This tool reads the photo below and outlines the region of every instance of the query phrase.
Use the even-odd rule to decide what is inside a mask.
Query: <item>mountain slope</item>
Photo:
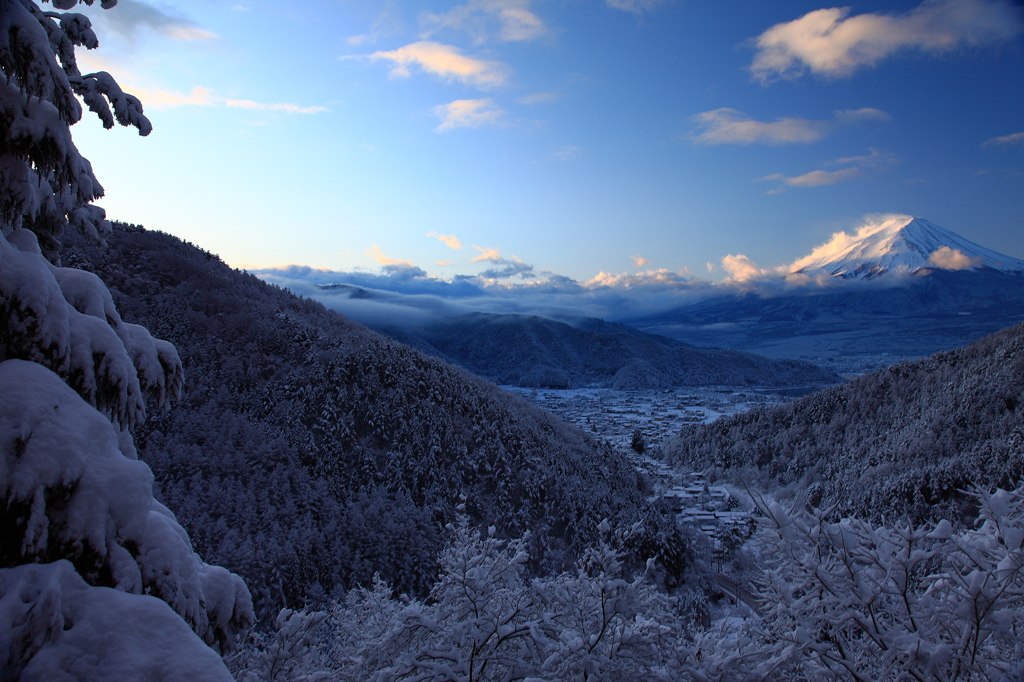
[[[696,348],[672,339],[642,332],[626,326],[588,318],[575,321],[574,325],[535,316],[475,313],[436,321],[419,330],[380,330],[402,341],[455,362],[475,373],[501,384],[563,388],[595,385],[630,390],[687,385],[713,385],[781,387],[834,384],[841,380],[836,374],[804,362],[772,360],[747,353],[709,348]]]
[[[988,270],[976,272],[935,271],[925,275],[839,287],[819,293],[763,297],[753,293],[720,297],[628,322],[640,328],[696,344],[733,348],[780,357],[835,357],[889,353],[916,357],[959,346],[1024,320],[1024,278],[1022,274]]]
[[[622,320],[634,327],[694,344],[739,349],[775,357],[833,358],[888,354],[916,357],[965,344],[1024,319],[1024,261],[990,251],[921,218],[903,218],[888,221],[854,238],[837,237],[794,264],[787,279],[769,280],[767,288],[742,294],[728,294],[642,318]]]
[[[935,515],[959,519],[961,506],[969,502],[962,492],[972,486],[1013,488],[1024,478],[1024,324],[1018,324],[957,350],[939,353],[923,360],[899,364],[781,406],[720,419],[712,424],[689,428],[665,447],[672,461],[700,469],[715,468],[724,471],[754,468],[758,486],[811,489],[812,502],[839,506],[837,513],[871,517],[926,519]]]
[[[861,234],[852,243],[839,245],[829,244],[797,262],[791,272],[810,275],[822,273],[841,278],[869,279],[885,274],[901,275],[915,273],[923,269],[974,270],[985,268],[1006,272],[1024,272],[1024,261],[1000,254],[973,243],[922,218],[904,216],[883,222],[874,230]]]
[[[377,572],[402,592],[423,592],[432,582],[442,525],[451,519],[462,494],[471,517],[510,535],[531,530],[536,569],[559,567],[572,558],[573,548],[593,535],[602,518],[636,520],[643,503],[642,482],[624,456],[596,444],[580,430],[462,370],[394,342],[321,307],[226,266],[214,256],[162,233],[118,228],[104,250],[71,236],[65,249],[64,264],[93,270],[107,283],[125,320],[143,324],[176,345],[186,372],[181,402],[167,414],[156,409],[136,437],[139,455],[154,470],[156,495],[175,512],[202,556],[241,573],[252,590],[258,612],[267,617],[281,607],[371,582]]]

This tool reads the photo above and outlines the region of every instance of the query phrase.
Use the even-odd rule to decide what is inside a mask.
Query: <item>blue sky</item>
[[[72,132],[105,187],[108,216],[176,234],[250,270],[295,263],[386,283],[398,279],[435,293],[450,283],[537,291],[546,286],[626,288],[670,282],[716,282],[736,276],[739,265],[770,269],[790,264],[839,231],[853,231],[871,216],[895,212],[922,216],[981,245],[1024,258],[1024,33],[1018,6],[993,0],[863,3],[837,8],[828,3],[670,0],[475,0],[467,2],[228,1],[150,2],[122,0],[109,12],[89,7],[102,46],[81,56],[82,70],[107,70],[142,100],[155,131],[144,140],[128,129],[105,131],[87,116]]]

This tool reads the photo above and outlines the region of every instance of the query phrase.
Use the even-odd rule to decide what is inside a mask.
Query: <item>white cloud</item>
[[[210,89],[196,86],[187,94],[175,91],[161,90],[153,90],[131,86],[130,84],[125,84],[125,89],[140,99],[146,109],[152,108],[159,109],[191,105],[210,106],[217,103]]]
[[[410,67],[415,65],[424,72],[430,73],[450,82],[454,80],[482,89],[493,89],[506,84],[508,68],[503,64],[465,56],[455,47],[430,41],[420,41],[392,51],[378,51],[368,56],[372,60],[387,60],[394,64],[390,74],[394,77],[410,77]]]
[[[848,168],[835,171],[816,170],[798,176],[785,178],[785,185],[792,187],[814,187],[834,184],[860,176],[862,172],[860,168]]]
[[[892,281],[853,282],[822,273],[808,275],[797,271],[846,251],[853,243],[910,216],[891,214],[866,216],[857,229],[836,232],[809,255],[788,266],[763,269],[744,254],[730,254],[720,260],[727,278],[717,283],[693,276],[686,268],[676,271],[663,268],[617,274],[601,272],[589,280],[580,281],[544,270],[538,271],[514,256],[505,259],[497,248],[472,247],[480,253],[473,261],[492,266],[475,276],[455,275],[448,279],[430,276],[411,263],[387,257],[375,246],[366,252],[382,264],[381,273],[318,270],[301,266],[250,270],[257,276],[318,300],[356,320],[375,313],[386,324],[424,323],[437,317],[474,312],[533,314],[557,318],[598,317],[611,320],[645,316],[714,297],[750,293],[765,297],[794,292],[812,292],[850,286],[890,286]],[[974,263],[955,249],[938,249],[932,257],[932,267],[953,268],[969,267]],[[715,271],[718,265],[708,262],[707,272]],[[441,261],[439,267],[451,267],[450,261]]]
[[[518,260],[496,259],[495,266],[477,276],[455,275],[450,281],[428,276],[417,268],[385,266],[380,273],[323,271],[297,266],[252,271],[257,276],[318,300],[352,318],[365,322],[367,315],[389,325],[423,323],[437,317],[476,312],[533,314],[557,318],[596,317],[613,320],[652,314],[712,297],[750,292],[766,296],[789,291],[837,285],[833,277],[818,279],[762,271],[742,256],[731,256],[734,272],[745,280],[733,278],[717,283],[693,277],[688,270],[661,269],[613,274],[601,272],[587,281],[579,281],[547,271],[534,273],[532,268]]]
[[[470,100],[457,100],[445,105],[440,105],[434,108],[434,113],[442,119],[442,123],[434,130],[441,131],[464,127],[475,128],[486,125],[497,125],[503,120],[504,110],[497,106],[491,98]]]
[[[866,122],[877,121],[886,122],[891,120],[891,116],[884,111],[877,109],[868,107],[865,107],[853,110],[836,110],[833,114],[834,119],[838,125],[855,125]]]
[[[722,108],[698,114],[695,118],[705,130],[694,137],[695,141],[706,144],[748,144],[757,142],[770,144],[807,143],[816,141],[825,136],[829,127],[829,122],[795,118],[781,118],[771,122],[757,121],[736,110],[728,108]]]
[[[399,260],[395,258],[390,258],[384,255],[384,253],[377,244],[372,244],[369,249],[367,249],[366,254],[382,265],[403,265],[409,267],[416,267],[416,263],[410,260]]]
[[[661,306],[666,299],[690,297],[693,289],[702,288],[708,283],[693,279],[688,269],[677,271],[662,268],[641,272],[616,274],[601,272],[589,280],[580,283],[572,282],[580,292],[621,297],[613,304],[610,300],[606,303],[631,314],[637,314],[631,307],[648,307],[658,300]],[[614,317],[614,315],[599,315],[605,317]]]
[[[525,263],[514,256],[512,260],[503,260],[494,262],[495,267],[489,268],[479,273],[479,277],[488,280],[507,280],[515,276],[519,276],[524,279],[535,275],[533,266]]]
[[[929,263],[941,269],[948,270],[961,270],[970,268],[976,266],[981,262],[981,258],[972,258],[967,256],[957,249],[953,249],[948,246],[943,246],[930,254],[928,260]]]
[[[447,245],[451,249],[455,250],[463,248],[462,244],[454,234],[446,235],[442,235],[436,232],[432,231],[425,236],[436,238]]]
[[[894,220],[908,219],[912,216],[900,214],[882,214],[865,216],[865,222],[852,234],[842,231],[833,233],[829,240],[823,244],[816,246],[809,255],[799,259],[786,268],[781,268],[781,270],[792,273],[799,271],[815,263],[830,260],[846,251],[851,245],[872,235],[885,227]]]
[[[780,183],[775,189],[769,190],[767,194],[776,194],[791,188],[804,188],[831,185],[862,176],[871,169],[876,169],[881,166],[898,164],[899,160],[892,153],[882,152],[874,148],[869,148],[869,153],[865,155],[846,157],[827,162],[827,165],[844,165],[849,167],[833,171],[819,169],[795,176],[787,176],[781,173],[775,173],[756,179],[756,181],[776,181]]]
[[[991,138],[985,141],[982,145],[982,147],[987,147],[997,145],[1009,145],[1024,144],[1024,132],[1019,132],[1013,134]]]
[[[301,113],[308,114],[329,111],[326,107],[316,105],[314,106],[303,107],[298,105],[285,103],[263,103],[250,100],[245,100],[223,99],[224,106],[240,108],[273,111],[277,111],[289,113]]]
[[[757,51],[751,66],[753,78],[765,84],[777,78],[795,78],[807,71],[829,77],[845,77],[862,67],[869,67],[899,51],[915,49],[933,53],[942,53],[968,46],[984,46],[997,43],[1017,35],[1022,29],[1020,10],[1004,0],[929,0],[904,15],[868,13],[850,16],[850,7],[815,10],[794,21],[775,25],[756,38]]]
[[[473,258],[471,262],[475,263],[480,262],[486,262],[499,263],[504,260],[497,248],[485,248],[474,245],[473,248],[481,252],[481,255]]]
[[[765,273],[748,257],[742,254],[729,254],[721,259],[722,266],[730,279],[740,282],[761,278]]]
[[[855,164],[864,167],[874,167],[882,165],[892,165],[899,162],[895,155],[887,152],[881,152],[875,148],[869,148],[869,153],[865,155],[846,157],[834,160],[829,164],[838,165],[846,165]]]
[[[147,109],[152,108],[159,109],[190,105],[207,106],[222,106],[245,109],[308,114],[330,111],[326,107],[320,106],[302,107],[298,105],[285,103],[263,103],[250,100],[235,100],[223,98],[215,95],[211,89],[196,86],[187,94],[175,91],[163,90],[154,90],[128,85],[125,89],[139,98]]]
[[[783,117],[770,122],[756,120],[739,111],[729,108],[721,108],[697,114],[694,118],[703,130],[691,138],[696,142],[706,144],[744,144],[761,143],[775,145],[797,143],[810,143],[820,140],[840,125],[851,125],[869,121],[885,121],[891,117],[883,111],[871,108],[835,111],[831,120],[814,120],[791,117]]]
[[[649,260],[639,255],[635,255],[630,258],[633,262],[635,267],[639,268],[649,264]]]
[[[421,32],[420,37],[425,39],[442,30],[447,29],[466,32],[476,44],[483,44],[495,32],[499,39],[506,42],[535,40],[546,35],[548,30],[543,21],[529,9],[530,0],[470,0],[467,4],[457,6],[441,14],[425,11],[420,16]]]
[[[612,8],[631,12],[638,15],[654,11],[660,5],[666,4],[671,0],[606,0],[607,5]]]
[[[120,0],[116,11],[97,13],[91,16],[133,45],[137,41],[141,33],[148,30],[179,41],[189,41],[206,40],[218,38],[216,34],[202,28],[192,20],[180,15],[171,14],[141,0]]]
[[[291,113],[318,113],[330,110],[322,106],[302,106],[284,103],[263,103],[250,100],[237,100],[224,98],[216,95],[212,89],[195,85],[188,94],[177,91],[146,87],[141,84],[142,80],[139,76],[131,71],[121,68],[119,64],[98,55],[83,52],[77,55],[78,64],[83,73],[106,71],[114,77],[125,91],[137,96],[146,108],[160,109],[181,106],[220,106]]]
[[[780,173],[773,174],[757,179],[761,181],[776,180],[782,182],[779,187],[768,192],[770,194],[778,193],[794,187],[815,187],[836,184],[862,175],[863,171],[859,168],[855,167],[834,171],[816,170],[797,176],[786,176]]]
[[[533,266],[525,263],[519,258],[514,255],[507,259],[503,257],[497,248],[485,248],[473,245],[473,248],[481,252],[479,256],[472,259],[471,263],[478,263],[485,262],[490,263],[494,266],[480,273],[478,277],[488,281],[499,280],[506,280],[517,275],[523,278],[534,277],[535,275]]]

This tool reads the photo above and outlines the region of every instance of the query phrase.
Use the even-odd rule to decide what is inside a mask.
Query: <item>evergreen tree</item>
[[[253,621],[251,598],[242,580],[224,569],[201,562],[174,516],[152,497],[153,473],[136,456],[132,432],[146,417],[146,399],[163,408],[179,394],[184,376],[175,347],[151,336],[145,328],[122,321],[104,284],[93,274],[60,266],[61,238],[68,225],[99,241],[110,229],[102,210],[90,203],[103,194],[88,161],[78,153],[69,130],[82,116],[79,96],[109,129],[115,121],[147,135],[151,127],[137,99],[123,93],[108,73],[81,74],[75,60],[74,47],[96,48],[97,40],[85,15],[43,10],[32,0],[0,0],[0,140],[0,466],[0,679],[148,679],[176,677],[204,680],[231,679],[214,649],[230,649],[236,635]],[[77,0],[52,0],[56,10],[72,9]],[[114,7],[115,0],[102,0],[104,9]]]
[[[644,454],[646,447],[646,442],[642,430],[638,427],[636,427],[632,434],[630,446],[632,450],[638,454]]]

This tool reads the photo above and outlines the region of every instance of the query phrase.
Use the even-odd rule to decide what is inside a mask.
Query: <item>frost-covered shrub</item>
[[[613,533],[607,523],[602,524],[603,540],[584,552],[578,570],[528,581],[524,568],[528,538],[506,541],[495,538],[493,527],[481,533],[464,520],[450,526],[451,540],[441,559],[442,571],[427,601],[393,598],[389,586],[377,579],[372,588],[354,590],[331,612],[329,630],[321,633],[319,643],[310,643],[307,628],[291,627],[296,614],[282,613],[277,634],[266,642],[254,642],[240,667],[262,680],[271,680],[269,661],[275,661],[280,671],[289,666],[289,679],[329,674],[341,679],[446,681],[497,680],[641,680],[678,679],[679,621],[667,595],[651,584],[644,570],[634,577],[625,576],[618,549],[630,533]],[[317,614],[305,614],[295,625],[317,619]]]
[[[252,632],[246,646],[227,660],[238,682],[259,682],[265,680],[271,682],[312,682],[329,679],[333,676],[326,670],[316,645],[324,634],[322,630],[328,613],[316,611],[308,612],[283,609],[276,619],[274,633]]]
[[[123,323],[105,286],[95,275],[59,266],[62,231],[69,224],[97,240],[109,229],[101,210],[89,203],[103,194],[89,164],[72,144],[69,127],[81,117],[80,96],[109,128],[115,120],[147,134],[150,127],[137,100],[122,93],[108,73],[81,75],[74,60],[74,45],[97,46],[88,18],[79,14],[43,12],[32,0],[0,0],[0,139],[4,140],[0,157],[0,677],[4,679],[231,679],[212,647],[227,648],[253,621],[251,597],[240,577],[201,561],[174,515],[152,497],[153,478],[149,467],[137,459],[131,431],[145,419],[147,396],[160,408],[181,393],[182,365],[172,344],[153,338],[144,327]],[[52,0],[56,9],[71,9],[76,0]]]
[[[924,526],[875,526],[858,518],[829,523],[825,512],[787,511],[776,504],[758,503],[766,518],[758,538],[767,563],[756,587],[764,615],[754,620],[724,619],[698,637],[688,660],[693,676],[698,680],[801,679],[902,680],[1018,680],[1024,669],[1024,486],[1012,491],[976,494],[982,511],[976,528],[955,534],[948,520]]]

